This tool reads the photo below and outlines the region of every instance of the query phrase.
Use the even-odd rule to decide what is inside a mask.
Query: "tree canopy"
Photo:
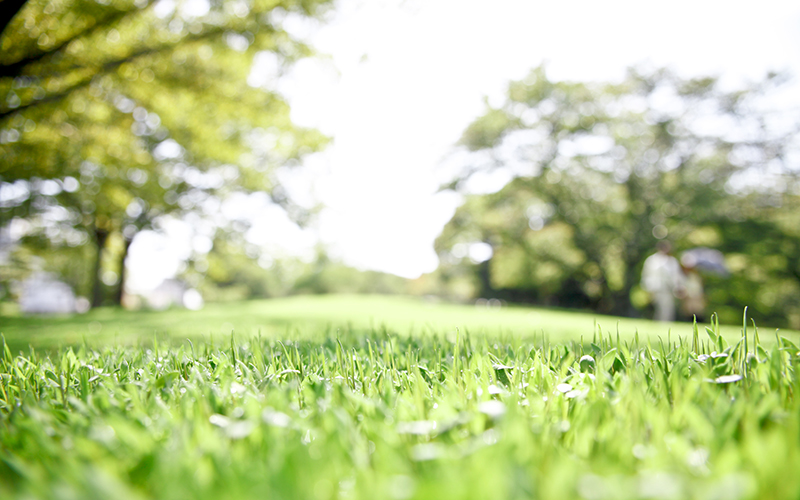
[[[136,0],[3,1],[3,16],[0,20],[0,180],[0,228],[16,217],[29,221],[27,236],[55,248],[96,246],[95,278],[99,275],[108,239],[120,238],[117,271],[122,276],[127,248],[136,232],[151,227],[160,216],[194,210],[213,211],[221,199],[235,191],[266,191],[276,203],[292,207],[276,180],[276,168],[295,164],[302,155],[321,148],[328,139],[316,131],[297,127],[290,121],[288,105],[275,90],[276,79],[297,59],[312,54],[309,47],[283,27],[321,16],[328,0],[194,0],[185,2]],[[260,81],[250,73],[256,55],[267,78]],[[94,279],[94,304],[100,304],[103,294],[98,279]]]
[[[471,278],[476,295],[556,305],[591,308],[603,312],[639,316],[647,300],[639,286],[641,265],[660,239],[672,240],[678,251],[703,245],[725,251],[734,275],[723,285],[707,277],[712,309],[731,314],[748,304],[778,324],[800,323],[800,261],[790,256],[800,254],[797,213],[798,193],[797,121],[782,110],[770,109],[770,97],[782,81],[776,74],[743,90],[725,90],[715,78],[683,79],[666,70],[646,71],[630,70],[624,81],[616,83],[559,82],[550,80],[541,66],[523,80],[510,83],[504,105],[489,109],[466,128],[454,159],[463,169],[447,188],[466,192],[466,199],[436,242],[445,279]],[[509,181],[496,193],[476,194],[487,175],[504,175]]]

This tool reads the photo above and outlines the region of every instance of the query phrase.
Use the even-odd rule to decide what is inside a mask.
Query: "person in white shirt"
[[[654,319],[658,321],[675,321],[676,299],[684,293],[684,276],[679,262],[671,253],[671,245],[665,241],[660,241],[657,245],[657,252],[646,259],[642,272],[642,287],[653,296],[655,311]]]

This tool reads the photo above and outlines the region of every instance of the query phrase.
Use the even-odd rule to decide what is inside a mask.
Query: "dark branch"
[[[90,84],[94,77],[101,74],[106,74],[117,69],[121,65],[139,58],[154,54],[165,52],[174,48],[179,44],[188,41],[193,42],[222,35],[225,31],[221,28],[216,28],[207,32],[189,37],[181,41],[152,48],[142,49],[119,59],[106,62],[99,66],[95,73],[60,91],[51,94],[40,100],[34,100],[13,109],[0,110],[0,122],[2,122],[5,118],[22,110],[31,108],[45,103],[58,101],[68,96],[73,92]]]
[[[93,77],[89,77],[76,83],[59,92],[51,94],[41,99],[32,101],[12,109],[0,111],[0,123],[7,117],[20,111],[47,103],[59,101],[75,91],[88,85],[91,81]]]
[[[3,0],[0,4],[0,35],[2,35],[8,25],[11,21],[27,2],[27,0]]]
[[[101,29],[116,25],[122,20],[131,15],[142,11],[144,9],[134,8],[133,9],[113,11],[105,17],[101,19],[81,30],[71,35],[59,43],[49,48],[27,56],[20,60],[9,64],[0,65],[0,78],[7,77],[17,77],[23,74],[26,67],[45,58],[56,54],[63,50],[71,43],[77,39],[90,36]],[[152,0],[146,6],[152,5]]]

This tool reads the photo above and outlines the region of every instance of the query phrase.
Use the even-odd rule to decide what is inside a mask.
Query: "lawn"
[[[290,299],[210,306],[199,312],[128,313],[104,309],[73,319],[3,318],[6,338],[42,346],[18,351],[6,344],[0,353],[0,498],[25,499],[399,499],[685,499],[797,499],[800,495],[800,352],[795,331],[781,336],[752,328],[658,324],[550,310],[518,308],[488,309],[385,297],[299,297]]]
[[[686,323],[663,324],[639,319],[622,318],[562,310],[522,307],[506,307],[492,308],[446,303],[412,297],[325,295],[319,296],[299,296],[286,298],[208,305],[200,311],[177,310],[132,312],[102,307],[84,315],[57,318],[49,317],[0,317],[0,331],[15,352],[30,345],[39,348],[87,342],[91,344],[150,342],[156,336],[163,341],[182,341],[186,338],[199,339],[225,339],[233,331],[239,339],[260,334],[274,338],[307,338],[351,330],[365,332],[375,329],[398,333],[403,335],[428,332],[453,333],[457,329],[474,333],[505,334],[527,337],[547,335],[552,341],[573,340],[591,337],[599,328],[605,333],[620,334],[621,339],[631,339],[637,331],[641,336],[661,337],[666,341],[669,336],[689,336],[693,325]],[[737,338],[742,330],[740,325],[721,326],[722,334],[731,339]],[[781,330],[781,335],[794,339],[800,338],[800,332]],[[761,334],[769,342],[774,337],[772,328],[769,335]]]

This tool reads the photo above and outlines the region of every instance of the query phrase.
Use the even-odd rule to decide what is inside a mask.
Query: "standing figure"
[[[642,272],[642,287],[654,297],[655,317],[656,321],[674,321],[676,309],[675,297],[683,295],[684,289],[684,276],[679,262],[671,253],[671,245],[665,241],[659,241],[657,245],[657,252],[650,256],[645,260]]]

